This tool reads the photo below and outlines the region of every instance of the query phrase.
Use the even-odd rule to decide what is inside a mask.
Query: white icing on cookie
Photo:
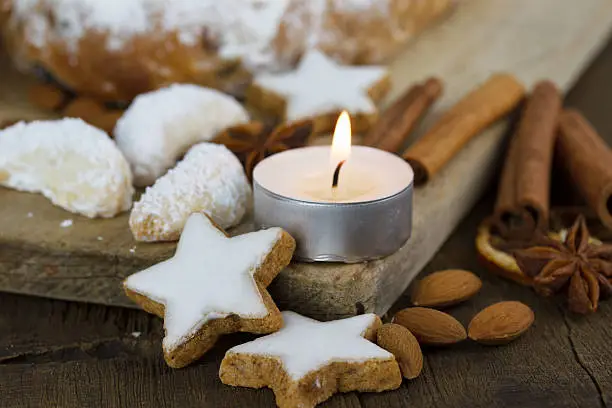
[[[114,131],[117,144],[131,165],[134,176],[134,183],[139,186],[150,185],[176,163],[177,159],[193,145],[211,139],[225,128],[248,121],[248,114],[240,104],[231,97],[216,90],[188,84],[177,84],[168,87],[140,95],[136,98],[125,113],[119,120]]]
[[[367,330],[374,322],[376,315],[372,314],[366,314],[340,320],[325,322],[320,322],[289,311],[282,312],[284,325],[280,331],[234,347],[227,351],[226,355],[233,354],[247,354],[280,359],[286,372],[294,381],[298,381],[310,372],[320,369],[333,362],[352,362],[359,363],[374,359],[387,360],[394,359],[393,355],[375,344],[363,338]]]
[[[237,225],[246,213],[251,203],[251,188],[240,162],[225,146],[211,143],[201,143],[191,148],[182,161],[155,182],[152,187],[148,187],[138,202],[135,203],[129,221],[133,234],[137,240],[146,241],[177,239],[190,214],[197,212],[207,213],[221,228],[228,228]]]
[[[268,312],[255,281],[254,274],[282,236],[282,230],[278,227],[229,238],[213,225],[207,217],[201,214],[195,213],[188,219],[173,257],[127,278],[124,284],[126,288],[165,306],[164,323],[166,334],[162,344],[166,351],[172,350],[193,336],[206,322],[235,314],[243,318],[265,318]]]
[[[65,119],[53,121],[35,121],[27,124],[22,122],[0,131],[0,185],[24,191],[41,193],[55,204],[69,211],[91,217],[111,217],[130,208],[133,194],[132,179],[129,165],[119,150],[105,132],[87,124],[79,119]]]
[[[387,74],[386,68],[375,66],[342,66],[336,63],[317,50],[306,53],[295,71],[275,74],[263,74],[256,76],[254,83],[265,90],[271,91],[287,99],[286,120],[291,121],[321,115],[346,109],[350,114],[363,113],[375,113],[376,109],[374,104],[368,95],[368,90],[377,82],[383,79]]]

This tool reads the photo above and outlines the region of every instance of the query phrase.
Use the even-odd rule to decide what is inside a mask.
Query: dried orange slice
[[[491,224],[490,219],[486,219],[479,225],[475,243],[480,259],[487,268],[492,272],[523,285],[528,286],[532,286],[532,278],[521,271],[513,255],[497,248],[493,244],[494,235],[491,232]],[[566,237],[568,232],[567,228],[562,228],[557,231],[548,231],[548,238],[563,242]],[[597,245],[602,245],[602,240],[592,236],[589,239],[589,243]]]
[[[494,247],[491,242],[492,237],[488,220],[486,220],[479,226],[476,241],[476,248],[479,254],[480,259],[490,271],[499,275],[505,278],[510,279],[520,284],[531,287],[532,279],[521,271],[514,257],[510,254]]]

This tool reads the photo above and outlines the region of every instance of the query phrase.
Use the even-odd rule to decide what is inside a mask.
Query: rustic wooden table
[[[170,369],[163,362],[160,343],[163,328],[160,320],[140,311],[6,294],[0,294],[0,407],[257,407],[274,406],[273,393],[268,390],[235,389],[221,384],[217,375],[220,360],[227,348],[248,338],[240,335],[227,337],[197,364],[181,370]],[[481,308],[498,300],[520,300],[535,309],[536,323],[525,336],[506,347],[485,347],[469,342],[442,349],[426,349],[424,372],[418,379],[404,383],[399,390],[381,394],[348,394],[334,396],[323,406],[330,407],[598,407],[612,406],[612,301],[602,304],[596,315],[585,317],[574,316],[563,309],[562,300],[542,300],[529,290],[491,275],[478,263],[473,244],[477,223],[491,211],[494,192],[493,187],[487,197],[474,209],[427,267],[424,273],[447,268],[463,268],[475,271],[484,281],[483,290],[476,298],[451,311],[464,325]],[[612,143],[612,41],[580,80],[567,98],[567,104],[582,109],[607,140]],[[401,298],[393,309],[408,306],[408,298]]]

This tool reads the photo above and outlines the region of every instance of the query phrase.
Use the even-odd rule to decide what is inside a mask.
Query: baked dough
[[[452,7],[454,0],[134,0],[127,1],[76,0],[0,0],[0,19],[5,20],[3,31],[8,50],[20,68],[44,70],[57,81],[75,92],[107,100],[130,100],[138,94],[176,82],[190,82],[220,89],[233,94],[240,94],[254,72],[282,70],[293,66],[306,50],[316,46],[342,64],[376,64],[388,59],[409,39]]]
[[[134,206],[130,215],[129,224],[134,237],[138,241],[173,241],[178,240],[187,220],[192,213],[205,213],[219,226],[224,229],[238,225],[251,206],[252,198],[251,187],[246,177],[242,166],[237,157],[224,146],[212,143],[201,143],[191,148],[182,161],[155,182],[154,186],[148,187]]]

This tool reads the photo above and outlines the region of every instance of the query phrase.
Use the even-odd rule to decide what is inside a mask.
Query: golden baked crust
[[[174,26],[164,27],[165,11],[147,12],[145,18],[146,27],[140,30],[136,16],[131,28],[122,27],[121,22],[109,23],[107,15],[98,26],[89,27],[81,21],[96,20],[76,14],[69,19],[62,19],[69,5],[92,4],[92,0],[0,0],[0,20],[4,20],[3,29],[7,49],[19,66],[25,69],[42,68],[56,80],[77,93],[107,100],[131,100],[135,95],[176,82],[190,82],[216,88],[232,94],[241,94],[253,70],[285,69],[295,63],[308,47],[316,46],[341,63],[366,64],[379,63],[391,57],[412,37],[451,8],[453,0],[273,0],[263,2],[270,11],[256,12],[255,0],[250,0],[234,5],[235,0],[185,0],[178,2],[135,0],[130,6],[141,4],[182,4],[183,9],[193,4],[194,10],[188,21],[189,34]],[[256,43],[241,41],[241,35],[245,38],[257,37]],[[211,10],[220,12],[217,18],[207,17]],[[245,26],[253,26],[250,32],[239,32]],[[226,14],[238,19],[238,23],[230,18],[222,18]]]
[[[363,391],[368,392],[379,392],[395,389],[401,385],[402,379],[398,365],[394,358],[386,359],[371,358],[364,361],[329,361],[320,368],[313,370],[298,378],[291,377],[281,359],[274,355],[254,354],[237,351],[230,349],[222,360],[219,375],[222,382],[227,385],[257,388],[269,387],[274,391],[277,405],[281,408],[304,407],[313,407],[329,398],[337,392]],[[376,332],[383,324],[377,316],[363,337],[373,342],[376,337]]]
[[[237,354],[228,354],[222,362],[221,371],[221,379],[224,384],[254,388],[271,387],[275,394],[277,406],[281,408],[306,407],[313,407],[329,398],[337,392],[363,391],[368,392],[379,392],[391,390],[398,388],[401,382],[396,362],[391,360],[383,361],[370,361],[362,363],[351,363],[339,362],[320,370],[312,372],[298,382],[292,381],[282,369],[282,365],[277,359]],[[322,386],[314,386],[318,382]]]
[[[283,24],[279,32],[279,41],[299,38],[314,27],[320,27],[320,33],[312,40],[312,44],[337,61],[346,64],[370,65],[384,63],[394,56],[408,41],[427,27],[448,14],[457,0],[374,0],[370,1],[352,0],[323,0],[323,11],[319,16],[317,8],[312,7],[308,0],[293,1],[284,20],[288,24]],[[301,21],[305,24],[289,24],[294,21]]]

